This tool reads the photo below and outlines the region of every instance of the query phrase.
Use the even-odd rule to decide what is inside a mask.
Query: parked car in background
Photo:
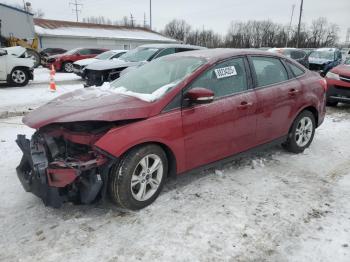
[[[28,84],[29,80],[33,80],[33,70],[35,62],[32,58],[28,58],[26,54],[26,49],[17,45],[16,47],[0,48],[0,83],[2,82],[7,83],[13,86],[24,86]]]
[[[119,57],[127,52],[126,50],[109,50],[111,51],[107,51],[93,58],[90,58],[79,60],[73,63],[73,72],[79,76],[80,76],[83,78],[85,78],[85,67],[93,63],[104,60],[108,60],[115,59]]]
[[[350,58],[350,48],[343,48],[340,50],[342,54],[342,58],[344,62],[347,58]]]
[[[203,47],[194,46],[190,45],[174,44],[152,44],[150,45],[144,45],[132,50],[121,56],[120,56],[118,60],[101,61],[90,65],[85,68],[86,82],[86,86],[92,86],[94,85],[99,86],[106,82],[110,82],[120,77],[121,72],[127,68],[133,67],[135,68],[144,64],[152,60],[168,55],[182,52],[195,50],[204,49]]]
[[[304,66],[304,67],[309,68],[309,65],[308,56],[306,52],[304,50],[295,48],[273,48],[268,50],[270,52],[279,53],[288,57],[298,62]]]
[[[44,57],[45,55],[45,57],[59,54],[63,54],[63,53],[67,52],[67,50],[60,48],[47,48],[40,51],[40,55]]]
[[[339,49],[335,48],[320,48],[311,52],[309,56],[309,60],[310,70],[318,71],[322,76],[325,76],[329,70],[338,65],[342,62],[342,55]]]
[[[211,166],[219,161],[228,161],[233,156],[268,145],[281,144],[291,152],[300,153],[310,146],[317,128],[324,121],[326,83],[325,79],[290,59],[276,54],[250,50],[220,49],[210,49],[165,56],[139,67],[113,82],[109,88],[96,88],[82,89],[63,95],[25,116],[22,122],[37,130],[30,141],[23,135],[18,136],[17,142],[24,154],[16,172],[24,188],[42,198],[46,205],[60,207],[65,200],[88,204],[108,191],[113,201],[122,208],[140,209],[150,204],[157,198],[167,177]]]
[[[327,95],[327,105],[332,106],[336,106],[340,102],[346,103],[350,103],[350,57],[348,57],[343,64],[337,66],[332,69],[326,74],[326,78],[328,86]]]
[[[46,68],[51,68],[51,65],[53,65],[57,71],[63,71],[69,73],[73,72],[73,63],[76,61],[88,58],[92,58],[104,52],[108,51],[107,49],[95,48],[77,48],[68,51],[62,54],[55,55],[44,58],[43,63],[42,61],[43,66],[48,67]]]

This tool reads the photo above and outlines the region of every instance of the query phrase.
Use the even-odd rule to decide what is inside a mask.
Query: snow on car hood
[[[333,61],[331,61],[331,60],[319,58],[315,58],[309,57],[309,63],[320,65],[325,64]]]
[[[89,70],[94,70],[98,71],[114,69],[126,67],[137,66],[144,62],[127,62],[120,59],[113,59],[111,60],[107,60],[99,61],[90,65],[89,65],[85,68]]]
[[[96,62],[98,62],[101,60],[94,58],[88,58],[86,59],[79,60],[73,63],[80,66],[86,66]]]
[[[23,55],[26,51],[26,48],[24,48],[20,46],[14,46],[16,47],[1,48],[5,50],[6,50],[8,54],[13,55],[17,57],[19,57]]]
[[[26,115],[23,119],[23,123],[33,128],[37,129],[53,123],[59,123],[83,121],[113,121],[124,120],[141,119],[149,117],[153,104],[142,100],[133,96],[123,94],[120,92],[115,92],[112,90],[97,88],[88,88],[74,91],[63,95],[55,99],[50,102]]]

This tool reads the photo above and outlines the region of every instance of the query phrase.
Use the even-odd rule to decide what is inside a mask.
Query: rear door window
[[[262,57],[258,56],[260,57],[251,57],[251,58],[256,75],[257,85],[257,87],[260,87],[275,84],[289,80],[288,75],[288,74],[284,66],[280,60],[281,59],[270,57]]]
[[[83,49],[79,51],[79,54],[82,55],[90,55],[91,53],[90,49]]]
[[[185,48],[176,48],[176,53],[178,53],[183,52],[196,50],[197,49]]]

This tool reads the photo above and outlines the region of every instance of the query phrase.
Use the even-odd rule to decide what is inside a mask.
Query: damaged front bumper
[[[42,199],[45,205],[58,208],[65,202],[69,202],[86,204],[90,204],[99,197],[103,199],[107,189],[107,185],[108,175],[111,168],[118,160],[112,159],[100,153],[94,153],[79,155],[73,158],[68,156],[65,158],[61,158],[59,153],[60,149],[54,138],[35,133],[30,141],[23,135],[18,135],[16,142],[22,151],[23,155],[20,163],[16,170],[19,179],[25,191],[30,192]]]

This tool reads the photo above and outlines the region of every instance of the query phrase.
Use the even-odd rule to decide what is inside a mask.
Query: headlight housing
[[[331,72],[329,72],[326,74],[326,78],[337,80],[340,80],[339,75],[335,73]]]

